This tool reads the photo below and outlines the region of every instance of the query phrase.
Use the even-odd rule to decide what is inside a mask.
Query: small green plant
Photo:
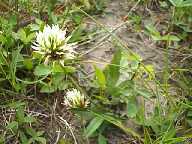
[[[26,34],[24,29],[20,29],[18,32],[18,33],[13,32],[13,28],[14,29],[16,25],[16,21],[15,17],[13,17],[8,20],[1,18],[1,26],[2,32],[0,35],[1,38],[0,41],[2,48],[0,51],[1,63],[0,62],[1,74],[2,82],[7,82],[6,87],[10,87],[10,85],[17,91],[21,91],[22,87],[17,81],[16,74],[16,69],[18,69],[22,67],[22,63],[24,60],[24,58],[22,54],[21,53],[22,48],[30,43],[33,38],[34,35],[30,33],[29,34]],[[21,41],[19,43],[15,42],[17,41]]]
[[[26,143],[30,144],[33,143],[37,143],[46,144],[46,140],[43,136],[44,131],[37,131],[30,126],[35,123],[36,123],[36,119],[32,116],[31,116],[26,113],[25,112],[25,108],[26,104],[23,102],[19,102],[20,101],[16,102],[12,102],[6,106],[9,108],[13,110],[15,110],[15,116],[7,125],[5,130],[8,132],[6,132],[7,138],[9,134],[9,136],[14,137],[21,143]]]
[[[165,51],[164,58],[163,80],[163,83],[161,87],[164,91],[164,93],[163,94],[168,101],[166,103],[164,102],[166,106],[162,109],[159,104],[163,102],[158,100],[158,101],[156,106],[154,112],[153,116],[150,119],[146,120],[144,125],[151,128],[152,131],[155,132],[155,136],[156,136],[155,140],[150,136],[149,135],[150,130],[146,129],[145,130],[145,139],[146,143],[171,143],[184,142],[189,138],[191,137],[186,134],[181,132],[181,134],[177,128],[177,124],[176,126],[175,123],[178,122],[180,117],[185,110],[180,102],[178,102],[179,100],[173,97],[169,92],[170,84],[169,80],[169,76],[171,71],[171,67],[169,64],[169,49],[172,45],[172,41],[178,44],[178,42],[182,40],[178,37],[170,34],[162,35],[160,33],[153,25],[146,25],[147,34],[151,36],[154,41],[157,41],[161,43],[163,42]],[[177,137],[177,133],[180,133],[181,137]],[[183,125],[183,129],[189,129],[184,126]],[[185,101],[183,97],[181,99]]]
[[[91,120],[85,130],[86,137],[90,137],[94,135],[98,137],[98,141],[102,141],[107,142],[103,135],[106,129],[109,125],[113,125],[118,127],[126,133],[130,133],[131,134],[141,140],[141,136],[131,129],[126,127],[123,123],[126,117],[133,119],[137,118],[138,122],[143,121],[144,117],[145,116],[140,114],[143,113],[142,105],[138,104],[137,98],[140,96],[147,100],[153,95],[147,88],[145,84],[137,83],[142,79],[144,79],[143,76],[144,73],[148,73],[149,77],[145,79],[148,80],[154,76],[153,70],[151,66],[146,66],[147,71],[140,65],[140,61],[137,59],[141,60],[139,56],[135,54],[136,55],[130,55],[124,51],[118,50],[115,54],[112,61],[104,70],[100,70],[96,65],[95,68],[95,78],[92,85],[90,92],[87,92],[90,98],[90,103],[88,107],[86,104],[86,109],[79,109],[83,107],[74,108],[76,113],[84,111],[85,113],[89,113]],[[80,104],[84,104],[87,98],[83,98],[84,100]],[[76,103],[80,100],[72,100]],[[120,110],[116,112],[116,108],[120,108]]]
[[[161,35],[159,31],[151,24],[149,24],[145,26],[146,28],[146,33],[151,36],[154,41],[176,41],[177,42],[181,40],[177,37],[177,36],[169,34],[163,35]]]
[[[131,23],[132,24],[134,29],[136,32],[140,32],[141,30],[141,26],[142,20],[141,16],[140,16],[136,14],[132,14],[128,16],[129,23],[130,21]]]
[[[173,6],[172,15],[173,13],[173,20],[172,18],[173,24],[174,24],[182,29],[186,32],[192,32],[192,26],[191,28],[192,22],[192,18],[191,20],[192,14],[192,10],[191,12],[192,5],[192,1],[190,0],[169,0],[170,2]]]

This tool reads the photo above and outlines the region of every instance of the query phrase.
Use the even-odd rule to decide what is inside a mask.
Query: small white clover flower
[[[72,90],[66,92],[65,100],[64,101],[65,105],[69,106],[71,108],[86,108],[88,106],[89,102],[83,94],[81,94],[81,92],[76,89],[72,89]]]
[[[66,30],[61,30],[58,25],[52,25],[52,27],[51,28],[48,24],[47,26],[45,26],[43,31],[41,32],[36,33],[36,41],[32,47],[35,51],[36,52],[44,56],[45,60],[45,63],[49,63],[49,61],[53,61],[57,60],[63,65],[64,65],[64,61],[67,60],[75,58],[74,43],[73,44],[69,44],[67,43],[70,38],[71,37],[66,37]]]

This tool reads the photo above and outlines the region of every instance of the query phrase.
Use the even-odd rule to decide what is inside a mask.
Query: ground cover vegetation
[[[44,144],[48,143],[53,144],[101,144],[122,143],[153,144],[187,144],[192,143],[192,91],[191,86],[192,76],[191,72],[192,44],[192,0],[138,0],[126,1],[130,4],[127,15],[122,16],[122,23],[115,29],[107,27],[100,22],[97,18],[105,14],[105,9],[109,4],[114,2],[114,0],[0,0],[0,36],[0,143],[5,144],[30,144],[34,143]],[[142,56],[132,50],[115,32],[119,28],[124,26],[131,28],[132,33],[141,33],[154,42],[156,46],[161,48],[163,55],[161,60],[163,64],[160,70],[157,70],[153,64],[145,63]],[[107,40],[116,48],[110,51],[112,59],[93,60],[89,59],[87,55],[98,48],[102,42]],[[92,21],[98,28],[89,28],[86,23]],[[91,47],[90,43],[98,42],[96,39],[100,39],[97,47]],[[145,16],[152,17],[150,22],[144,22]],[[91,72],[86,69],[87,65],[91,65]],[[119,137],[112,137],[115,132],[118,136]],[[162,18],[161,13],[165,14]]]

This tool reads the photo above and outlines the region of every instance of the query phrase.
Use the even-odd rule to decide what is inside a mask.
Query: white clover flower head
[[[65,96],[65,100],[64,101],[65,105],[69,106],[71,108],[86,108],[88,106],[89,102],[86,98],[81,92],[76,89],[72,89],[72,90],[67,91]]]
[[[66,28],[65,30],[61,30],[58,25],[52,25],[52,27],[51,27],[48,25],[46,25],[43,30],[41,33],[41,31],[37,33],[36,34],[36,41],[32,47],[35,51],[36,52],[44,56],[45,60],[45,63],[48,63],[51,58],[51,61],[59,60],[59,62],[63,65],[64,65],[64,61],[67,60],[75,58],[74,44],[69,44],[67,43],[70,38],[71,37],[66,37]]]

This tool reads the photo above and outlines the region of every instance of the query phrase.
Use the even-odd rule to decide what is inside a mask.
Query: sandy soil
[[[109,1],[106,8],[101,16],[100,15],[96,17],[96,20],[108,29],[113,30],[119,27],[114,33],[134,52],[138,54],[142,57],[144,63],[147,64],[152,64],[155,68],[157,70],[161,70],[163,65],[162,51],[158,49],[154,41],[150,40],[148,36],[145,35],[143,29],[139,32],[135,32],[132,25],[128,24],[124,24],[124,25],[121,23],[125,23],[123,19],[125,18],[130,11],[140,11],[142,14],[142,10],[140,10],[139,6],[134,3],[128,2],[128,0],[109,0]],[[88,58],[91,59],[103,61],[110,61],[113,53],[114,48],[115,49],[114,45],[111,44],[111,38],[106,39],[102,41],[103,35],[107,35],[106,33],[98,36],[97,35],[98,39],[87,46],[87,49],[92,48],[98,46],[98,48],[88,54]],[[94,21],[90,20],[87,20],[87,24],[90,29],[96,28],[100,29],[100,25],[99,27]],[[143,16],[142,19],[142,28],[145,23],[149,23],[151,20],[152,16]],[[102,64],[98,65],[103,68],[105,66]]]

